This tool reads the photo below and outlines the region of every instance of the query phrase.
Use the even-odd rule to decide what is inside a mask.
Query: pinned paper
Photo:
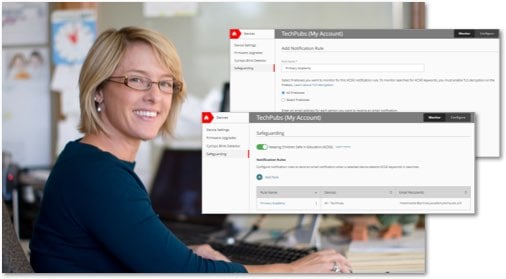
[[[54,11],[51,18],[52,24],[52,35],[53,57],[53,63],[57,65],[68,64],[81,64],[94,41],[96,37],[96,13],[92,10],[67,10],[63,11]]]
[[[149,2],[147,3],[143,3],[143,12],[145,17],[164,17],[187,16],[192,16],[196,15],[198,7],[198,3],[174,2],[169,3],[165,2]]]
[[[2,42],[3,46],[14,45],[40,45],[47,44],[48,32],[47,26],[48,18],[48,3],[2,3]]]

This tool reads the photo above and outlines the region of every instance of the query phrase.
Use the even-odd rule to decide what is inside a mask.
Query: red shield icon
[[[241,31],[238,29],[230,29],[229,32],[229,38],[232,39],[236,39],[240,38],[241,35]]]
[[[211,112],[202,112],[202,123],[211,123],[214,118]]]

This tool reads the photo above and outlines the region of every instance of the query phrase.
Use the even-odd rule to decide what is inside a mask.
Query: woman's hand
[[[231,261],[225,256],[219,252],[213,249],[210,245],[206,244],[202,244],[204,245],[192,245],[188,246],[194,253],[206,259],[215,260],[219,260],[227,262]]]
[[[295,261],[291,263],[293,270],[292,272],[299,273],[327,273],[331,272],[348,273],[352,273],[351,264],[343,255],[332,249],[324,250],[314,253]]]
[[[255,265],[246,265],[245,268],[251,273],[351,273],[352,271],[350,262],[343,256],[333,249],[329,249],[313,253],[300,259],[288,264]]]

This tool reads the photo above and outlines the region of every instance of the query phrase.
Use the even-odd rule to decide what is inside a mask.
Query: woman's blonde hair
[[[114,73],[129,45],[134,42],[144,42],[151,46],[155,54],[162,66],[166,67],[172,74],[175,80],[181,83],[179,90],[174,90],[171,108],[168,116],[161,128],[160,132],[165,135],[172,134],[178,114],[186,93],[186,87],[183,81],[182,68],[180,59],[173,44],[163,35],[155,31],[138,27],[125,27],[118,30],[114,29],[109,29],[100,34],[92,46],[87,55],[82,66],[79,78],[80,100],[80,104],[81,114],[79,128],[80,132],[87,134],[95,134],[101,132],[107,133],[104,124],[100,119],[96,109],[95,94],[109,77]]]

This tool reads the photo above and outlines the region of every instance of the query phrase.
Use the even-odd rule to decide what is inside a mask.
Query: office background
[[[233,28],[257,29],[277,27],[320,28],[411,28],[418,23],[412,21],[412,5],[392,2],[378,3],[281,3],[255,2],[241,3],[235,2],[219,3],[207,2],[197,4],[194,8],[175,16],[149,16],[144,3],[53,3],[49,5],[49,17],[55,9],[89,8],[96,12],[96,30],[97,34],[108,28],[118,28],[130,25],[142,26],[155,29],[168,36],[175,44],[183,62],[183,69],[188,90],[188,98],[183,106],[176,133],[176,139],[160,139],[142,144],[137,158],[136,171],[149,189],[162,149],[167,146],[191,148],[200,148],[200,115],[194,112],[200,110],[217,111],[222,87],[229,78],[229,50],[228,29]],[[3,147],[12,153],[13,160],[24,166],[50,166],[67,142],[81,136],[76,130],[79,115],[78,94],[76,85],[70,92],[59,89],[64,86],[58,73],[66,72],[64,79],[72,79],[68,73],[74,71],[70,67],[60,72],[52,63],[51,78],[36,90],[26,90],[29,102],[14,97],[3,103],[4,112],[14,111],[9,118],[3,113]],[[54,19],[49,18],[46,33],[49,38]],[[49,41],[38,45],[51,48]],[[25,104],[31,109],[24,109]]]
[[[137,158],[136,171],[144,181],[149,191],[162,149],[169,147],[200,148],[200,123],[199,112],[205,107],[213,111],[218,110],[216,96],[221,94],[221,88],[229,77],[229,48],[228,29],[233,28],[257,29],[277,27],[322,28],[411,28],[424,22],[412,22],[412,5],[400,3],[240,3],[200,3],[185,13],[174,16],[159,15],[149,16],[144,3],[52,3],[48,5],[47,19],[48,23],[44,31],[47,39],[40,42],[21,42],[4,46],[3,51],[29,47],[41,47],[46,49],[45,62],[49,62],[49,52],[52,52],[51,78],[46,77],[45,83],[28,91],[34,96],[32,103],[24,104],[21,98],[2,99],[4,111],[22,112],[23,118],[16,117],[20,113],[13,113],[3,128],[3,148],[11,152],[12,160],[17,161],[22,167],[43,166],[50,166],[66,142],[78,138],[79,134],[75,132],[79,113],[77,88],[72,74],[78,74],[77,68],[65,64],[64,57],[56,59],[51,39],[59,25],[56,19],[64,18],[64,15],[55,16],[54,11],[62,9],[88,8],[96,12],[96,28],[97,34],[111,27],[118,28],[129,25],[145,26],[159,31],[167,35],[175,44],[181,55],[189,96],[181,116],[176,139],[166,140],[161,139],[143,144]],[[280,223],[283,216],[271,217],[265,222],[281,228],[292,225],[290,220]],[[234,218],[237,223],[247,224],[255,216]],[[25,134],[14,133],[22,126]],[[13,150],[9,150],[13,143],[19,144]],[[15,151],[25,150],[22,157]],[[95,22],[87,23],[92,29]],[[29,147],[29,153],[22,147]]]
[[[437,278],[460,277],[465,278],[482,276],[486,274],[502,274],[503,259],[501,250],[506,246],[501,231],[503,215],[506,210],[504,200],[506,196],[506,177],[505,172],[506,162],[503,156],[499,159],[482,159],[477,162],[477,214],[473,216],[431,216],[428,220],[427,273],[426,278]],[[443,1],[433,0],[427,2],[427,28],[498,28],[505,30],[506,26],[503,15],[503,6],[498,0],[466,1],[450,0]],[[504,128],[504,114],[502,114],[502,123],[500,127]],[[504,107],[504,97],[500,104]],[[279,276],[279,278],[290,278],[287,276]],[[410,276],[395,276],[399,278]],[[99,27],[104,22],[99,22]],[[188,74],[186,67],[184,71]],[[504,71],[502,77],[504,81]],[[3,132],[5,138],[6,131]]]

